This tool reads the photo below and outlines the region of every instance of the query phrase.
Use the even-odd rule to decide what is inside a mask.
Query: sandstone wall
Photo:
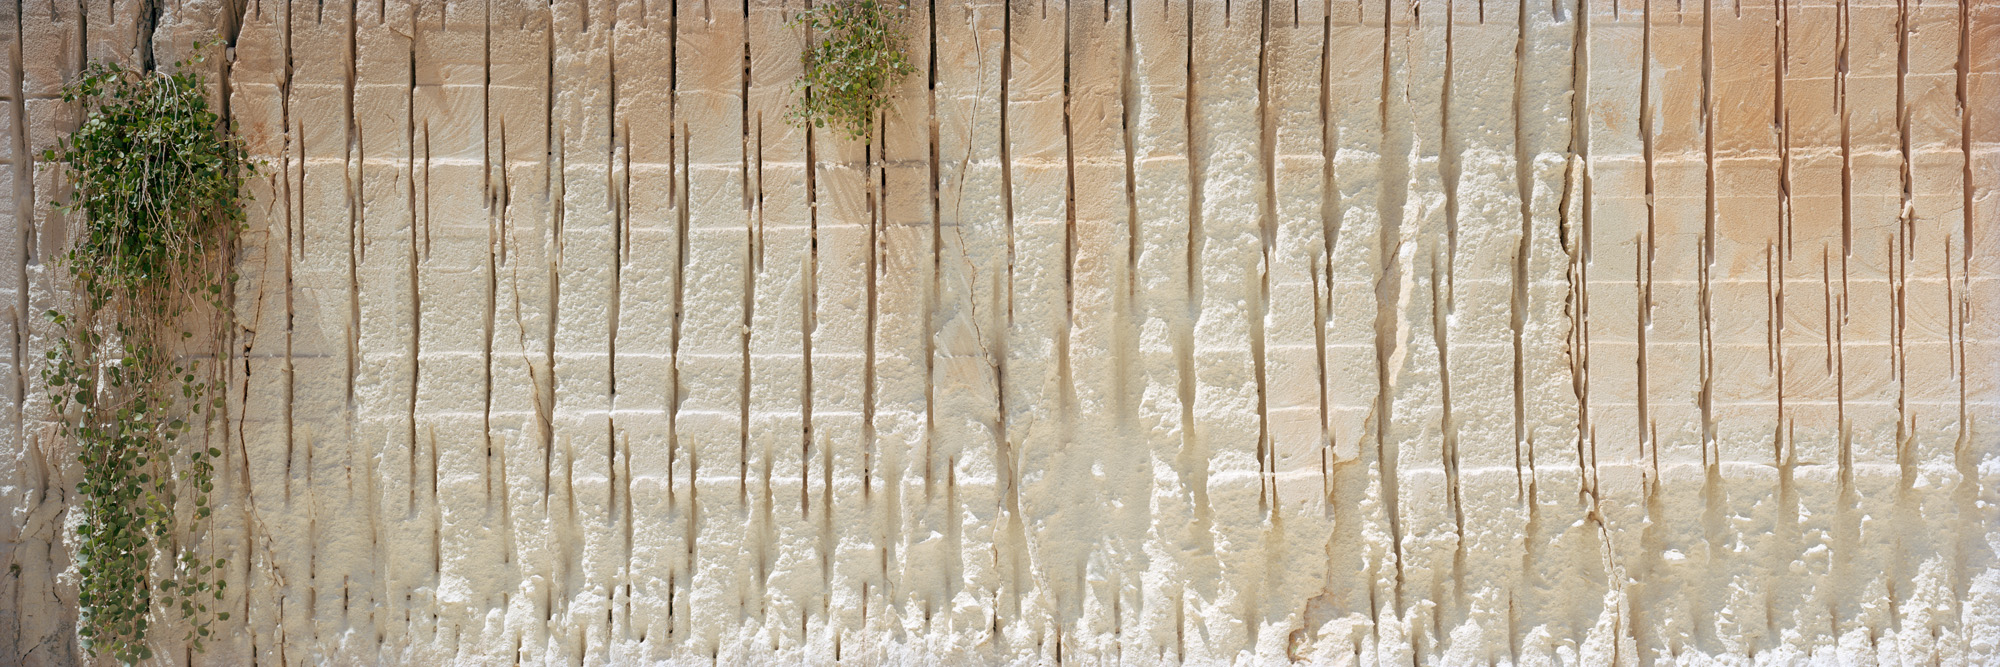
[[[237,294],[222,510],[206,547],[229,560],[231,620],[200,663],[225,664],[1031,663],[1622,664],[1996,664],[2000,655],[2000,3],[1993,0],[1259,0],[928,2],[912,9],[913,76],[871,146],[784,124],[804,35],[786,24],[800,0],[20,0],[0,9],[7,69],[0,192],[0,438],[0,662],[67,664],[80,660],[65,534],[77,470],[50,423],[39,375],[65,222],[47,206],[65,184],[35,156],[79,118],[54,93],[89,57],[171,62],[195,36],[219,36],[217,90],[267,170],[255,180]]]

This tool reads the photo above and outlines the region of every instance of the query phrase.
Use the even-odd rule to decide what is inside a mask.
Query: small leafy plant
[[[803,96],[787,116],[794,124],[803,127],[831,127],[846,132],[850,137],[866,141],[871,137],[875,113],[887,106],[893,86],[915,71],[904,51],[903,25],[907,17],[907,5],[897,0],[824,0],[796,16],[793,25],[806,27],[818,36],[812,45],[800,55],[804,73],[798,84]]]
[[[201,651],[213,620],[227,620],[227,612],[211,613],[210,604],[223,597],[222,560],[203,558],[196,549],[203,524],[211,516],[210,496],[219,451],[202,437],[223,405],[224,369],[219,363],[204,368],[194,358],[224,359],[220,331],[227,320],[231,251],[243,220],[240,175],[255,172],[242,145],[208,104],[198,57],[177,63],[173,73],[137,70],[109,62],[92,63],[63,92],[63,100],[83,105],[84,123],[41,157],[65,170],[73,189],[58,207],[72,216],[69,249],[59,262],[74,283],[69,306],[46,314],[62,335],[52,344],[42,376],[64,438],[73,443],[84,477],[79,483],[78,566],[81,637],[87,651],[129,663],[149,658],[148,630],[155,608],[176,613],[186,626],[184,641]],[[199,339],[193,327],[209,327]]]

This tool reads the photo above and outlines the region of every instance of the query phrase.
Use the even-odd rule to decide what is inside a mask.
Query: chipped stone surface
[[[61,175],[35,157],[78,119],[56,92],[89,58],[173,62],[200,36],[233,39],[209,61],[228,113],[261,161],[241,254],[220,512],[205,547],[230,561],[229,620],[201,664],[1094,663],[1407,665],[1994,664],[2000,652],[2000,2],[1860,0],[1223,2],[938,1],[911,8],[911,76],[870,146],[784,124],[805,33],[787,23],[799,0],[56,1],[0,7],[6,69],[0,175],[0,425],[0,663],[80,663],[66,526],[77,473],[50,423],[37,366],[51,334],[35,315],[60,302]]]

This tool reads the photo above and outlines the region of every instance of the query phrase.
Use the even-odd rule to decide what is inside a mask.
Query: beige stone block
[[[2000,299],[2000,280],[1982,277],[1972,279],[1961,288],[1966,308],[1963,335],[1965,340],[1971,342],[1984,342],[2000,340],[2000,318],[1991,305]]]
[[[1783,348],[1784,358],[1782,365],[1784,380],[1783,395],[1787,401],[1830,402],[1836,399],[1840,393],[1834,357],[1836,352],[1823,343],[1809,343],[1802,344],[1788,344]]]

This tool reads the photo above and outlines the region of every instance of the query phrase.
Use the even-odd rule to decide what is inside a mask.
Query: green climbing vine
[[[221,334],[227,320],[231,249],[243,222],[240,176],[255,172],[241,143],[208,104],[199,57],[176,64],[173,73],[145,71],[107,62],[90,63],[62,95],[85,110],[83,124],[41,157],[65,171],[73,190],[56,204],[71,217],[69,250],[59,259],[74,287],[69,306],[46,313],[61,335],[49,349],[43,377],[64,438],[73,444],[84,476],[78,485],[80,518],[76,527],[81,639],[89,652],[129,663],[151,657],[147,634],[156,610],[179,617],[189,646],[201,651],[213,621],[229,616],[210,608],[224,593],[223,560],[204,557],[198,549],[201,529],[209,517],[218,450],[204,441],[224,403],[225,367],[196,359],[224,359]]]
[[[862,141],[871,138],[875,114],[888,105],[894,85],[915,71],[904,51],[904,26],[908,13],[907,5],[897,0],[823,0],[798,15],[792,24],[808,28],[817,36],[813,44],[800,55],[804,74],[797,84],[803,95],[787,116],[796,125],[804,127],[832,127]]]

